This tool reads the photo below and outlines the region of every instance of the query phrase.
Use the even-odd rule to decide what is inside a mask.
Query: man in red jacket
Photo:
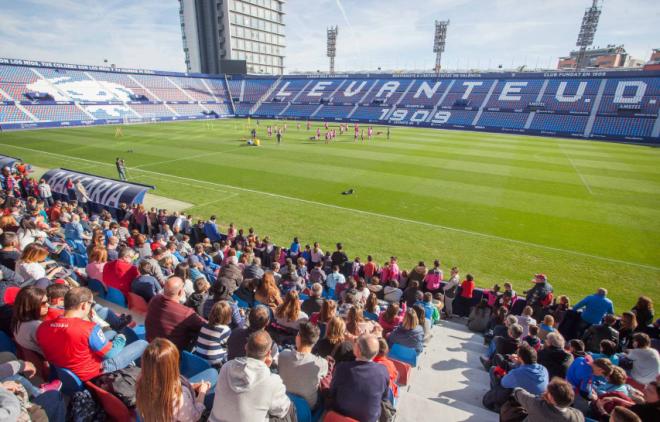
[[[153,297],[149,303],[145,321],[146,335],[148,341],[161,337],[172,341],[180,350],[189,349],[193,342],[197,339],[199,332],[206,322],[191,308],[181,304],[181,300],[185,297],[184,282],[181,278],[173,276],[167,279],[165,283],[163,293]]]
[[[133,264],[133,260],[135,253],[130,247],[124,247],[119,252],[117,260],[108,263],[104,266],[103,273],[103,281],[108,287],[112,287],[120,290],[125,296],[130,290],[132,281],[140,275],[137,267]]]

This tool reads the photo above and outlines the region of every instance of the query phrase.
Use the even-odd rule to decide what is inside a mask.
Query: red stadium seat
[[[323,422],[359,422],[358,420],[345,416],[333,411],[328,411],[324,416],[323,418]]]
[[[397,384],[401,386],[405,386],[408,385],[409,380],[412,368],[410,364],[403,362],[390,358],[396,368],[398,373],[398,377]]]
[[[17,353],[17,357],[22,360],[30,362],[35,366],[36,370],[36,376],[40,377],[44,382],[48,382],[50,378],[50,366],[48,362],[40,355],[36,352],[29,349],[24,348],[18,344],[16,344]]]
[[[109,421],[121,422],[130,421],[135,421],[135,414],[129,410],[125,404],[117,397],[110,393],[100,388],[90,381],[86,381],[85,386],[92,394],[101,405],[107,414]]]
[[[144,298],[134,293],[129,292],[126,298],[127,300],[129,310],[136,313],[141,315],[146,316],[147,310],[148,305]]]

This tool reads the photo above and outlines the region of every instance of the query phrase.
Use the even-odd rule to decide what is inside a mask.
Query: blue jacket
[[[568,369],[566,376],[567,381],[571,383],[573,387],[584,395],[589,395],[591,391],[593,378],[593,371],[590,363],[594,360],[588,355],[584,357],[576,357]]]
[[[157,279],[151,275],[145,274],[146,275],[141,275],[132,281],[131,286],[131,291],[136,294],[144,298],[148,302],[155,296],[163,290]]]
[[[434,310],[433,309],[434,305],[431,303],[422,301],[418,301],[414,303],[416,304],[415,305],[419,304],[420,305],[424,308],[425,312],[425,318],[431,320],[433,315]]]
[[[215,222],[209,221],[207,221],[204,225],[204,232],[205,236],[209,238],[211,242],[218,242],[222,239],[222,235],[219,231]]]
[[[505,388],[522,388],[534,395],[540,395],[546,390],[549,379],[548,371],[545,367],[539,364],[535,363],[536,364],[522,365],[508,372],[501,380],[501,386]]]
[[[418,354],[422,352],[424,347],[424,332],[422,326],[420,325],[411,330],[406,329],[399,325],[390,335],[388,339],[390,346],[394,344],[399,344],[416,350]]]
[[[594,294],[584,298],[584,299],[574,305],[573,310],[577,311],[582,308],[585,308],[581,315],[582,319],[586,322],[593,325],[600,323],[605,314],[614,314],[614,309],[612,301],[603,295],[598,294]]]

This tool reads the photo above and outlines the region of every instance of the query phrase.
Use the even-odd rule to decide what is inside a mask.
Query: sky
[[[432,69],[435,57],[432,51],[434,20],[450,20],[443,63],[445,69],[475,69],[512,68],[525,65],[529,68],[555,68],[558,57],[565,55],[574,47],[583,13],[592,0],[288,0],[285,4],[286,72],[328,70],[328,60],[325,55],[326,27],[339,25],[336,71],[391,70],[415,70]],[[0,57],[82,64],[103,65],[105,59],[121,67],[185,71],[177,0],[0,0]],[[593,45],[623,44],[633,57],[648,61],[652,48],[660,48],[660,0],[603,0],[603,11]]]

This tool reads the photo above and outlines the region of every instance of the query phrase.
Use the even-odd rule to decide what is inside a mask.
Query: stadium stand
[[[0,105],[0,122],[27,122],[31,121],[30,117],[17,107],[14,105]]]
[[[96,119],[101,119],[134,118],[139,116],[127,106],[119,104],[114,104],[112,105],[89,105],[83,106],[84,110],[92,115]]]
[[[588,120],[588,116],[574,115],[565,115],[559,120],[555,115],[551,114],[537,112],[532,121],[531,128],[536,130],[545,131],[565,133],[583,133]]]
[[[181,104],[173,103],[168,105],[171,108],[179,115],[188,116],[192,116],[201,115],[205,110],[198,104]]]
[[[45,121],[60,121],[83,120],[93,120],[91,118],[75,105],[67,104],[58,104],[56,105],[24,105],[25,109],[40,120]]]
[[[660,135],[660,73],[648,71],[617,71],[586,74],[494,73],[455,77],[448,75],[347,75],[328,78],[315,75],[295,75],[276,78],[265,76],[200,77],[171,72],[141,71],[105,71],[78,65],[76,69],[29,63],[0,64],[0,92],[5,106],[0,122],[3,129],[24,128],[24,119],[36,126],[56,126],[59,121],[69,127],[79,120],[95,124],[116,123],[120,118],[159,120],[216,117],[201,114],[204,110],[215,111],[220,118],[231,115],[295,119],[326,119],[387,124],[416,125],[454,129],[470,129],[474,126],[487,131],[511,131],[534,134],[582,136],[588,138],[658,142]],[[23,113],[20,106],[36,111],[31,115]],[[12,101],[20,101],[18,109],[10,107]],[[82,109],[70,105],[77,102]],[[46,112],[44,107],[56,107]]]
[[[45,180],[35,189],[29,165],[16,161],[0,174],[0,198],[13,212],[2,219],[2,284],[0,330],[0,350],[13,368],[24,368],[24,375],[31,376],[22,360],[30,361],[41,375],[48,373],[55,379],[34,392],[28,399],[43,406],[50,421],[66,419],[65,395],[70,402],[69,416],[81,411],[79,392],[88,391],[100,407],[117,420],[149,420],[148,412],[161,405],[139,387],[166,364],[152,360],[170,355],[172,378],[187,390],[190,383],[209,382],[189,417],[179,420],[198,420],[204,410],[213,413],[237,412],[232,420],[263,420],[269,409],[283,416],[293,412],[308,421],[323,414],[324,420],[378,420],[382,397],[397,411],[397,420],[429,420],[429,415],[442,414],[446,420],[497,420],[498,416],[531,414],[539,407],[554,414],[573,415],[567,420],[606,420],[615,407],[602,405],[614,391],[619,404],[646,420],[657,420],[660,367],[660,320],[654,320],[653,299],[641,295],[632,310],[615,317],[615,305],[602,288],[575,303],[557,294],[546,275],[537,273],[521,295],[505,283],[505,290],[478,288],[469,274],[463,280],[455,269],[445,278],[439,268],[429,268],[422,262],[405,273],[394,256],[382,268],[372,267],[368,284],[365,265],[350,260],[340,245],[312,272],[312,249],[269,247],[251,230],[247,238],[239,227],[226,234],[213,217],[195,226],[191,217],[152,210],[146,226],[144,205],[133,204],[121,210],[78,202],[84,195],[80,187],[55,196]],[[269,377],[272,388],[251,389],[252,383],[243,383],[240,396],[222,385],[224,376]],[[19,244],[33,213],[44,232],[42,243]],[[251,372],[250,359],[263,359],[263,349],[277,362],[278,372]],[[231,400],[259,401],[267,394],[269,404],[232,409]],[[34,255],[58,261],[56,267],[43,267],[27,260]],[[119,375],[131,387],[109,388],[102,383]],[[320,380],[332,367],[332,388]],[[277,279],[272,271],[273,263],[282,263]],[[205,244],[205,238],[215,236],[216,245]],[[107,340],[98,324],[108,325]],[[219,396],[211,394],[217,379]],[[50,228],[62,224],[64,234]],[[196,391],[180,392],[174,392],[196,397]],[[94,322],[85,320],[93,308]],[[188,238],[172,234],[182,229]],[[11,376],[21,382],[20,370]],[[22,227],[9,220],[17,216]],[[141,369],[131,366],[139,358]],[[301,365],[312,367],[311,376]],[[359,347],[361,362],[355,359]],[[136,406],[124,404],[130,398]]]
[[[164,104],[130,104],[129,107],[139,114],[142,118],[152,118],[175,117],[176,115]]]
[[[484,112],[481,116],[477,123],[478,126],[523,129],[529,115],[529,113],[492,112]]]

